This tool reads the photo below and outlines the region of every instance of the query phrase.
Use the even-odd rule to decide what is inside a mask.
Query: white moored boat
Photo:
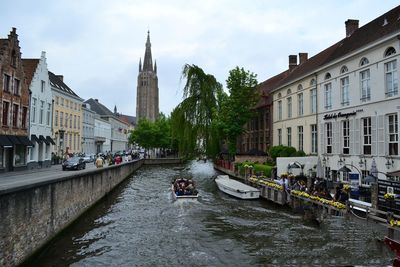
[[[260,190],[256,188],[252,187],[240,182],[233,179],[230,179],[228,175],[218,175],[215,181],[219,189],[224,192],[232,196],[242,199],[256,199],[260,197]]]

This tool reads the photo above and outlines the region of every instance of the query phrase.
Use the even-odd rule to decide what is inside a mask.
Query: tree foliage
[[[214,146],[217,142],[213,139],[214,137],[213,120],[215,112],[217,108],[217,96],[222,89],[222,85],[216,80],[214,76],[207,74],[198,66],[186,64],[183,69],[182,74],[182,79],[187,79],[183,91],[183,100],[173,111],[171,115],[172,134],[173,138],[177,140],[179,151],[183,157],[192,157],[196,154],[205,154],[212,157],[216,150]]]
[[[297,150],[293,147],[292,147],[281,145],[277,146],[274,146],[270,148],[269,153],[271,157],[275,162],[277,157],[298,157],[305,156],[305,153],[302,151],[295,151]]]
[[[250,120],[255,114],[254,108],[259,98],[256,88],[257,85],[256,74],[246,71],[242,68],[237,67],[230,71],[227,81],[227,87],[229,91],[229,96],[221,96],[221,107],[218,113],[218,118],[217,123],[228,143],[229,153],[232,155],[236,153],[236,144],[238,136],[244,132],[244,124]]]

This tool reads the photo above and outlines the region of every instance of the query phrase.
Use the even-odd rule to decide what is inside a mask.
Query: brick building
[[[0,171],[11,171],[15,170],[26,169],[27,165],[28,147],[33,146],[28,137],[28,121],[30,94],[26,80],[22,62],[18,36],[16,32],[16,28],[12,28],[11,32],[6,39],[0,39],[0,95],[1,115],[0,119],[1,123],[0,134]]]

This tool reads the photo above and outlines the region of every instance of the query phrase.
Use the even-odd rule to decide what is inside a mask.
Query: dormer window
[[[325,76],[325,80],[327,80],[331,78],[331,74],[330,73],[326,73]]]
[[[288,89],[287,91],[287,95],[290,95],[291,93],[291,89]]]
[[[278,93],[278,98],[281,98],[282,97],[281,93]]]
[[[387,57],[391,56],[395,54],[396,54],[396,50],[392,47],[388,47],[390,48],[386,49],[384,56]]]
[[[369,64],[369,60],[365,57],[363,57],[360,61],[360,66],[363,66]]]
[[[303,90],[303,88],[301,84],[299,85],[298,86],[297,90],[299,91]]]
[[[348,70],[347,66],[342,66],[341,70],[340,71],[341,74],[348,72]]]
[[[314,80],[313,78],[310,82],[310,86],[314,87],[316,84],[315,78]]]

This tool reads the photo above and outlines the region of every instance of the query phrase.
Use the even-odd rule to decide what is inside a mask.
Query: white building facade
[[[50,85],[45,52],[42,52],[40,59],[23,59],[24,64],[26,67],[26,76],[33,75],[29,87],[31,92],[30,119],[29,137],[34,146],[29,148],[28,164],[28,169],[44,167],[50,167],[52,158],[53,147],[55,144],[52,138],[52,113],[53,107],[52,94]]]
[[[101,119],[99,115],[96,115],[94,121],[94,137],[96,149],[95,153],[102,153],[106,154],[107,152],[111,151],[111,124],[107,121],[103,119]]]
[[[320,136],[319,154],[322,155],[326,178],[338,181],[349,181],[348,173],[341,171],[343,167],[347,167],[351,174],[359,177],[359,185],[364,184],[366,176],[370,175],[371,166],[375,164],[378,171],[377,175],[379,179],[386,179],[390,177],[390,173],[400,169],[399,144],[399,116],[400,110],[399,81],[399,75],[400,45],[398,37],[400,28],[390,34],[377,39],[336,59],[318,70],[318,88],[319,110],[318,121]],[[388,21],[387,17],[377,18],[376,24],[384,29],[391,23],[396,23],[396,21]],[[391,179],[398,179],[395,174]]]
[[[91,154],[95,154],[96,152],[95,137],[94,133],[95,123],[95,118],[96,114],[95,112],[91,110],[90,105],[86,103],[83,103],[82,106],[83,115],[82,132],[82,152],[86,154],[86,155]]]

